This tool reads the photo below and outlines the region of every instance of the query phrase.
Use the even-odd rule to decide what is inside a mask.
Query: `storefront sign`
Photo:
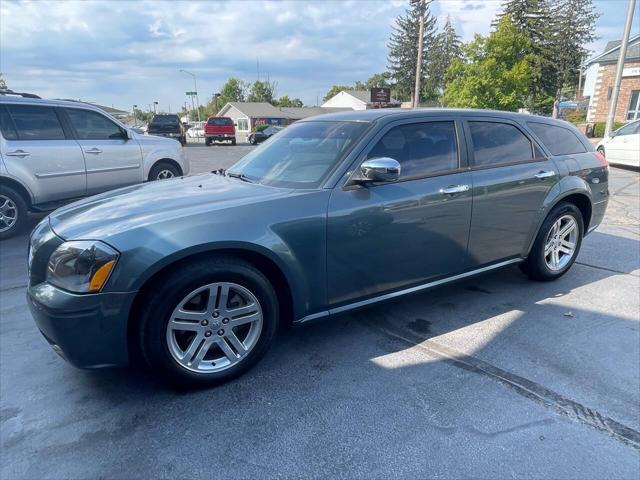
[[[636,76],[640,76],[640,67],[632,67],[628,68],[624,68],[623,71],[622,76],[625,77]]]
[[[381,88],[375,87],[371,89],[370,94],[372,103],[390,103],[390,88]]]

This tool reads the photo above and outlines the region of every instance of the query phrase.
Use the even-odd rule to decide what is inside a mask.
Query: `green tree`
[[[552,8],[552,16],[551,29],[553,33],[551,40],[552,61],[555,73],[551,87],[556,104],[561,100],[563,88],[575,88],[577,81],[580,67],[589,51],[584,47],[596,38],[595,31],[595,23],[599,15],[595,10],[592,0],[558,0]]]
[[[323,98],[325,102],[336,95],[342,91],[354,89],[350,86],[338,85],[333,85],[326,94]]]
[[[463,59],[454,61],[447,71],[448,82],[445,88],[443,99],[445,105],[454,107],[475,108],[487,108],[514,111],[525,105],[537,74],[535,60],[530,52],[531,48],[530,40],[518,30],[517,26],[511,22],[510,17],[504,16],[499,22],[495,31],[488,36],[476,35],[473,41],[463,47]]]
[[[403,15],[396,18],[392,33],[388,45],[389,50],[388,57],[388,68],[395,83],[395,93],[399,100],[407,101],[412,98],[415,81],[418,52],[420,15],[424,15],[423,46],[421,69],[421,78],[427,76],[429,59],[428,53],[433,46],[436,20],[430,13],[431,0],[423,0],[413,4]]]
[[[462,57],[461,42],[451,22],[450,17],[448,17],[442,31],[437,34],[429,52],[428,74],[423,87],[422,95],[426,100],[439,101],[445,86],[445,75],[447,70],[454,60],[458,60]]]
[[[266,102],[271,103],[274,101],[275,93],[277,86],[277,82],[270,82],[269,80],[263,81],[258,80],[252,84],[249,91],[249,95],[247,97],[247,101],[252,102]]]
[[[298,98],[294,98],[292,99],[288,97],[290,96],[285,95],[274,101],[274,105],[276,106],[285,107],[301,107],[303,106],[303,102]]]
[[[241,102],[245,101],[247,86],[245,82],[237,78],[229,78],[225,83],[219,92],[220,94],[217,100],[212,96],[207,105],[207,109],[214,112],[216,109],[216,102],[218,110],[228,103],[231,102]]]
[[[383,72],[375,74],[368,78],[364,84],[365,88],[363,89],[369,90],[374,87],[385,88],[389,88],[393,86],[391,80],[391,74],[388,72]]]

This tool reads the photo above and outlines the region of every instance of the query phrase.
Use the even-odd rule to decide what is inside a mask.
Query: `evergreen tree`
[[[421,76],[423,80],[428,73],[428,53],[433,47],[436,19],[430,14],[430,4],[432,0],[423,0],[412,4],[406,11],[405,15],[397,17],[389,43],[388,66],[389,71],[395,83],[395,94],[401,102],[411,100],[415,84],[416,66],[418,52],[420,16],[424,14],[423,46]]]
[[[596,38],[594,25],[598,15],[591,0],[559,0],[552,9],[552,20],[551,28],[554,34],[551,41],[555,71],[553,88],[553,92],[556,102],[559,101],[563,87],[576,87],[580,66],[589,53],[585,46]]]
[[[445,73],[453,61],[462,57],[461,42],[448,16],[442,31],[436,35],[432,46],[429,52],[427,52],[428,62],[428,70],[422,93],[425,100],[439,101],[445,86]]]

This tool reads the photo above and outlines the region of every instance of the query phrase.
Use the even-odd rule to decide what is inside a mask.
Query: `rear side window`
[[[53,108],[49,107],[18,105],[8,105],[7,108],[14,122],[19,140],[61,140],[66,138],[63,129]]]
[[[7,140],[17,140],[17,135],[13,123],[7,111],[4,107],[0,107],[0,131],[2,132],[2,136]]]
[[[459,167],[457,140],[455,125],[453,121],[444,122],[429,122],[403,125],[392,128],[381,138],[368,154],[367,158],[389,157],[398,161],[401,166],[401,179],[416,178],[453,170]]]
[[[76,131],[79,139],[123,139],[122,132],[120,127],[101,114],[92,111],[79,109],[68,109],[66,110],[72,125]]]
[[[487,166],[529,161],[533,159],[533,151],[532,144],[528,138],[516,127],[510,124],[494,122],[486,122],[472,121],[468,123],[470,129],[473,145],[475,164],[477,166]]]
[[[528,122],[527,124],[536,135],[540,139],[553,155],[566,155],[584,153],[587,151],[585,147],[575,133],[568,129],[557,126],[534,122]]]
[[[211,117],[213,118],[209,118],[208,123],[209,125],[222,126],[229,126],[233,125],[233,124],[230,118]]]

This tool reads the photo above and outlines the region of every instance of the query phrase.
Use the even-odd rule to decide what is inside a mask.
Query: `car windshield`
[[[360,122],[334,122],[312,121],[296,123],[279,132],[268,141],[247,155],[228,170],[229,175],[241,176],[247,180],[262,184],[290,188],[317,188],[339,161],[345,156],[367,128],[369,124]]]
[[[154,124],[172,124],[179,123],[179,118],[175,115],[164,115],[160,116],[154,116],[151,123]]]

